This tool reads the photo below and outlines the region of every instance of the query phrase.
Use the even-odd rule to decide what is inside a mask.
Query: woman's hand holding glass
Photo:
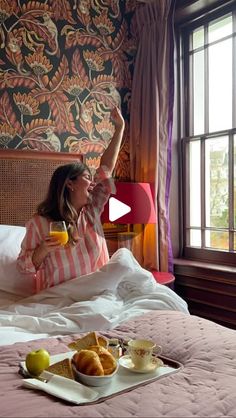
[[[36,269],[38,269],[47,255],[52,252],[53,252],[58,249],[60,249],[62,245],[65,245],[68,241],[68,234],[65,222],[63,221],[59,221],[61,222],[51,222],[50,225],[50,229],[49,234],[34,251],[32,257],[33,264],[35,265]]]
[[[67,230],[66,225],[64,221],[58,221],[56,222],[50,222],[50,227],[49,236],[54,238],[56,239],[51,242],[54,242],[59,241],[61,245],[65,245],[68,241],[68,239],[69,239]]]

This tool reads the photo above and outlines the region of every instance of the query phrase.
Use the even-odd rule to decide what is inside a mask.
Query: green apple
[[[45,369],[49,367],[50,361],[50,355],[47,350],[46,350],[42,348],[35,351],[31,351],[31,352],[27,354],[25,363],[28,371],[31,375],[35,376],[39,376]]]

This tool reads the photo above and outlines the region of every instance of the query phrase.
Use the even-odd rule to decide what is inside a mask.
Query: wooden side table
[[[156,281],[160,284],[161,284],[165,285],[169,287],[173,290],[174,289],[174,285],[175,277],[172,273],[166,272],[161,272],[154,270],[151,271]]]

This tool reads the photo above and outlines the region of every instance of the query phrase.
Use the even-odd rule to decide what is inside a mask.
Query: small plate
[[[155,371],[157,367],[163,366],[164,364],[162,360],[157,357],[152,357],[152,359],[151,361],[145,369],[139,369],[135,367],[129,355],[124,355],[126,356],[122,356],[119,360],[120,365],[129,370],[133,372],[140,373],[149,373]]]

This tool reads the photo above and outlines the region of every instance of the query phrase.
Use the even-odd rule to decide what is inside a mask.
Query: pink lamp
[[[132,236],[137,234],[130,232],[130,224],[157,224],[157,218],[150,183],[121,182],[116,182],[117,193],[113,196],[118,200],[131,207],[131,211],[130,212],[112,222],[115,224],[128,224],[128,233],[121,233],[117,234],[121,237],[122,242],[127,248],[131,249]],[[167,285],[173,289],[173,285],[175,278],[173,274],[171,273],[152,270],[152,273],[157,282]],[[110,223],[109,214],[109,203],[108,201],[101,216],[102,223]]]
[[[116,182],[116,194],[114,195],[115,199],[116,199],[127,205],[131,208],[131,211],[112,222],[118,224],[128,224],[128,228],[130,224],[156,224],[156,213],[150,184],[148,183],[121,182]],[[104,210],[101,216],[102,223],[111,222],[109,218],[109,203],[108,201],[104,208]]]

